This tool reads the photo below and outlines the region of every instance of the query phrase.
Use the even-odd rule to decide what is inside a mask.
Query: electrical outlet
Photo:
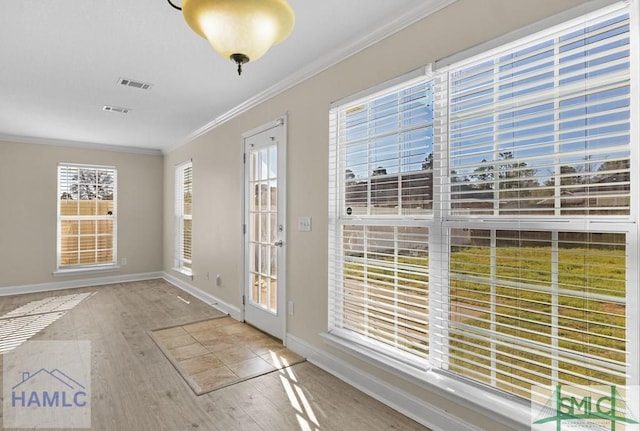
[[[126,257],[124,258],[122,258],[121,261],[121,266],[126,266],[128,262]]]
[[[220,287],[221,285],[221,278],[220,274],[217,274],[216,277],[216,286]]]
[[[294,311],[295,304],[294,306],[294,301],[289,301],[288,304],[288,314],[293,317],[295,309]]]

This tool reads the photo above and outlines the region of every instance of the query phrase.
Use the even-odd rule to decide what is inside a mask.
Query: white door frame
[[[286,218],[286,175],[287,167],[286,163],[287,143],[287,115],[285,114],[277,119],[250,130],[242,134],[243,185],[242,202],[242,230],[243,234],[242,249],[242,284],[241,288],[242,306],[242,321],[246,321],[246,309],[249,305],[249,258],[248,235],[249,209],[248,200],[251,195],[249,188],[249,162],[246,151],[247,139],[251,137],[277,127],[282,127],[282,140],[278,145],[278,172],[277,176],[278,186],[277,197],[278,219],[277,224],[283,226],[283,230],[278,235],[278,240],[282,241],[282,246],[277,248],[278,252],[277,261],[277,313],[280,318],[279,333],[271,334],[282,340],[284,345],[286,341],[287,310],[286,305],[286,250],[287,242],[286,233],[287,229]],[[260,328],[257,324],[257,328],[270,332],[265,328]]]

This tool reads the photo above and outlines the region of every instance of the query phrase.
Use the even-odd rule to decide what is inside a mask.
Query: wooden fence
[[[61,245],[60,266],[102,264],[112,263],[114,258],[113,242],[114,220],[112,215],[114,202],[109,200],[62,200],[60,204],[60,213],[62,217],[60,237]],[[90,219],[75,218],[84,216],[95,216]]]

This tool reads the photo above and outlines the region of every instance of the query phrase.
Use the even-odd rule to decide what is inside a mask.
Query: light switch
[[[298,230],[301,231],[311,231],[311,218],[309,217],[299,217],[298,220]]]

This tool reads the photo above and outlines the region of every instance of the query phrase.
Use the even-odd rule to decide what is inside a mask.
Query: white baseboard
[[[111,284],[128,282],[145,280],[162,278],[162,272],[151,272],[149,273],[144,273],[121,275],[99,277],[86,279],[60,281],[44,283],[14,286],[0,287],[0,296],[6,296],[11,295],[32,293],[61,290],[66,289],[88,287]]]
[[[174,276],[164,271],[161,276],[163,279],[200,300],[239,321],[242,321],[242,313],[240,309],[227,303],[208,293],[194,286],[189,283]]]
[[[434,431],[448,431],[452,430],[463,431],[481,431],[483,430],[439,408],[432,405],[421,399],[398,388],[394,387],[372,375],[363,371],[328,353],[314,348],[304,341],[292,335],[286,334],[287,348],[305,357],[308,361],[344,381],[377,400]]]
[[[326,371],[397,411],[435,431],[463,430],[478,431],[482,430],[398,388],[394,387],[372,375],[363,371],[328,353],[317,349],[301,339],[286,333],[286,346],[291,350],[305,357],[311,363]],[[0,296],[60,290],[162,278],[173,285],[237,320],[241,321],[242,317],[241,310],[211,295],[180,279],[165,272],[151,272],[134,274],[110,276],[87,279],[4,287],[0,287]]]

